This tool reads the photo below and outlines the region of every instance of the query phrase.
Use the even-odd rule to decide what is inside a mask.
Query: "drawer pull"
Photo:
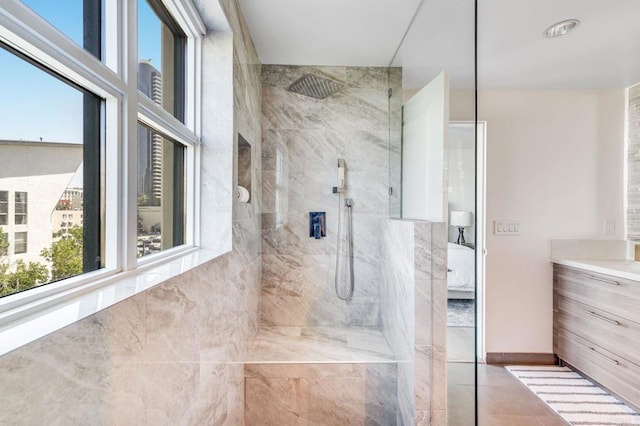
[[[593,347],[586,347],[590,350],[595,354],[598,355],[603,358],[612,363],[616,365],[619,365],[619,361],[618,361],[607,356],[599,352]]]
[[[620,322],[616,320],[611,319],[592,311],[589,311],[587,310],[588,313],[593,316],[597,318],[613,324],[616,325],[620,325]]]
[[[609,280],[601,278],[588,274],[584,274],[581,276],[583,276],[592,280],[593,280],[609,284],[618,286],[621,284],[618,282],[613,280]]]

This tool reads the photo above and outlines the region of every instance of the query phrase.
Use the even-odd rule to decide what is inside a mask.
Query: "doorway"
[[[448,242],[448,270],[447,361],[464,363],[485,362],[484,333],[485,257],[486,253],[485,244],[486,231],[485,216],[485,147],[486,123],[480,122],[451,122],[449,128],[448,161],[448,199],[449,219]]]
[[[486,210],[485,206],[486,122],[450,122],[447,166],[449,217],[447,279],[448,284],[447,317],[447,361],[448,425],[477,424],[477,396],[478,364],[485,363],[484,326],[485,300]]]

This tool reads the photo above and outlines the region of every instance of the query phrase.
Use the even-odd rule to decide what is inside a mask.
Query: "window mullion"
[[[126,79],[129,83],[127,86],[126,99],[123,110],[124,114],[123,121],[125,123],[123,131],[123,156],[120,168],[123,175],[123,202],[122,209],[123,225],[121,229],[123,245],[121,253],[123,253],[123,270],[131,270],[137,268],[137,254],[136,250],[137,230],[137,142],[138,116],[138,104],[137,75],[138,71],[137,20],[137,5],[135,1],[121,0],[125,18],[123,27],[124,35],[120,38],[122,41],[124,69],[126,73]]]
[[[145,124],[157,129],[161,132],[186,145],[193,145],[197,144],[198,139],[195,133],[164,109],[142,94],[138,94],[139,120]]]

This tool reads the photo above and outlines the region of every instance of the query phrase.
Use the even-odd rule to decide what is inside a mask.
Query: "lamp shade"
[[[473,224],[472,212],[468,211],[450,211],[450,225],[458,227],[467,227]]]

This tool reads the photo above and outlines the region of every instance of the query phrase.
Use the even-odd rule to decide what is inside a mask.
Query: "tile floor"
[[[475,359],[475,327],[469,327],[449,326],[447,329],[447,360],[450,362],[473,362]]]
[[[359,362],[394,362],[392,353],[381,333],[365,329],[352,329],[284,327],[266,327],[261,329],[247,361],[254,363],[271,363],[276,358],[281,362],[308,362],[311,356],[317,363],[318,357],[325,362],[347,362],[355,360]],[[478,368],[479,426],[564,426],[569,425],[550,408],[505,369],[499,366],[480,364]],[[474,426],[474,364],[470,362],[449,362],[448,363],[448,426]],[[472,347],[460,344],[458,353],[451,358],[468,358],[473,352]],[[461,343],[471,340],[458,335]],[[463,331],[460,326],[453,332]]]
[[[478,371],[479,426],[564,426],[568,424],[550,408],[505,369],[499,366],[479,364]],[[448,362],[448,426],[474,426],[474,363]]]

